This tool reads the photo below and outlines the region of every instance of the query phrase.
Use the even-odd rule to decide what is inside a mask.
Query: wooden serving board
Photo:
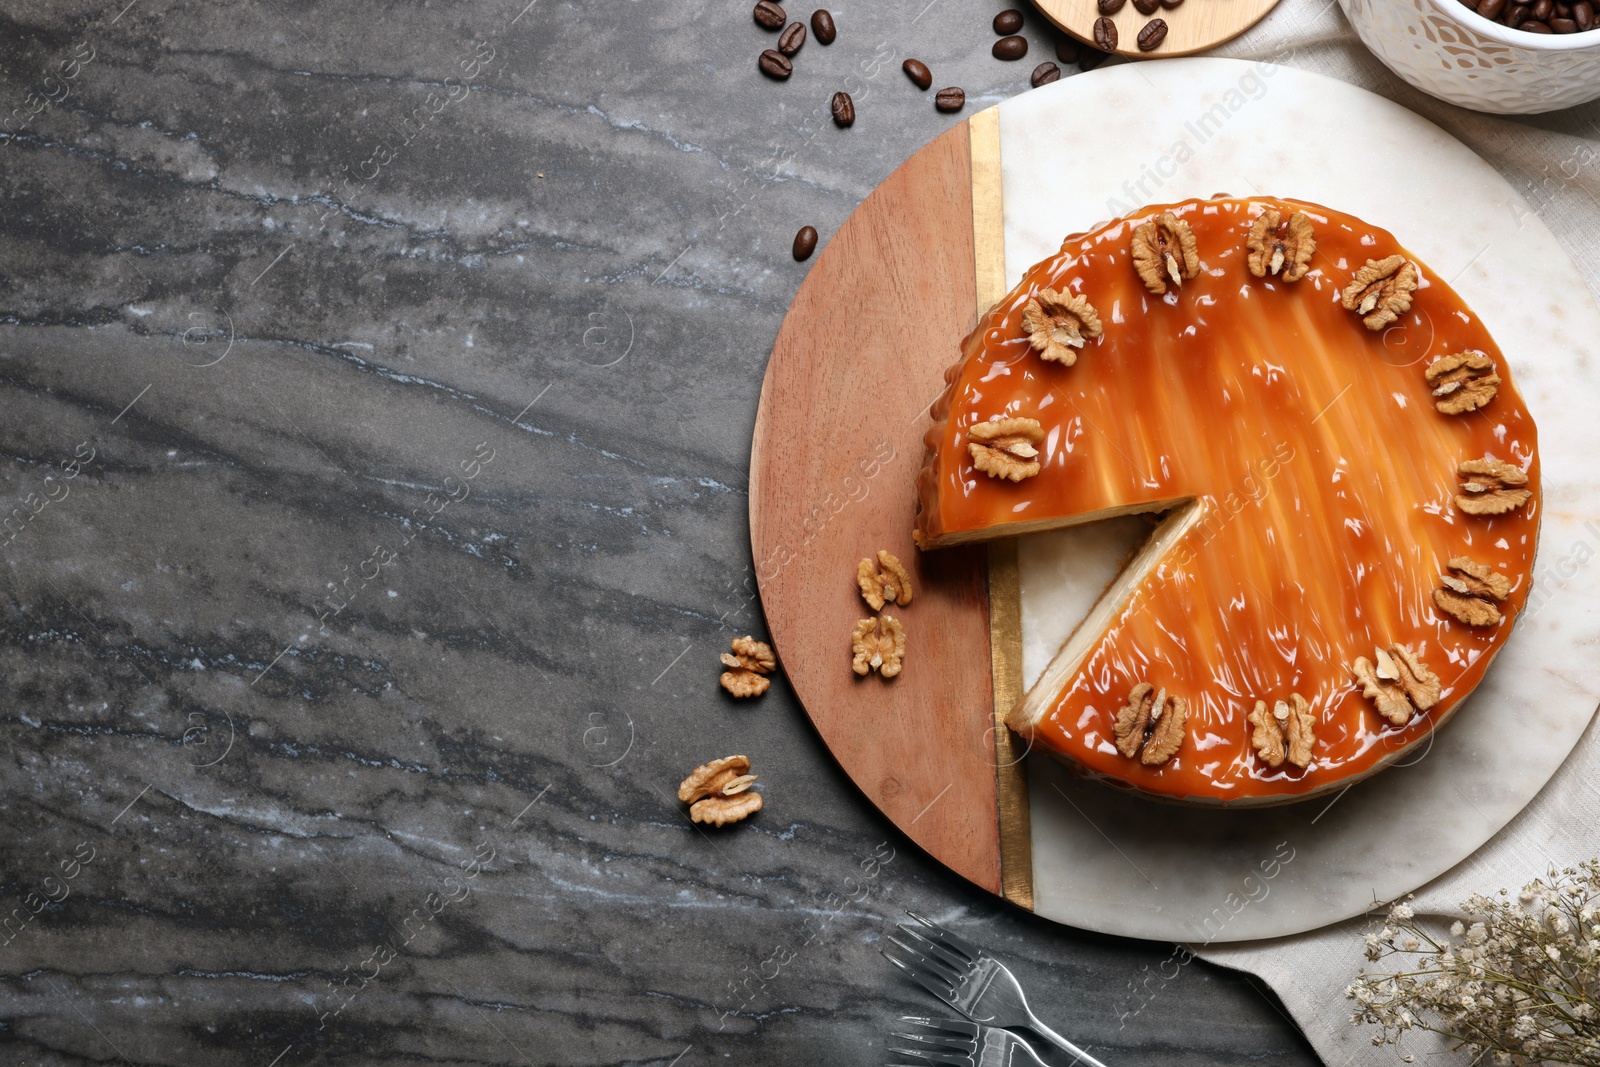
[[[1187,0],[1175,9],[1159,9],[1152,15],[1141,15],[1129,1],[1112,17],[1120,35],[1116,54],[1132,57],[1168,57],[1189,55],[1212,48],[1242,33],[1272,10],[1279,0]],[[1060,29],[1089,44],[1094,45],[1093,27],[1100,14],[1096,0],[1033,0],[1039,10]],[[1138,51],[1136,36],[1147,22],[1158,17],[1167,21],[1170,30],[1161,45],[1150,52]]]
[[[931,855],[975,884],[1031,907],[1031,860],[1025,785],[1009,731],[996,726],[997,685],[1002,711],[1020,688],[1021,662],[1015,655],[991,662],[988,557],[984,547],[918,554],[910,541],[928,407],[979,312],[1004,293],[998,115],[992,108],[949,130],[909,159],[866,199],[825,247],[793,302],[768,364],[755,427],[750,479],[751,537],[768,627],[786,675],[830,750],[867,798]],[[856,621],[873,615],[855,585],[856,562],[880,549],[890,550],[912,569],[917,591],[912,605],[888,609],[906,628],[908,648],[903,673],[891,680],[851,673],[851,634]],[[1017,627],[1014,547],[999,550],[998,581],[1012,583],[995,624]],[[1014,628],[1005,648],[1020,648]]]

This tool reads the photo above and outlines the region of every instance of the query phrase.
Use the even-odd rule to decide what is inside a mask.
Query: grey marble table
[[[913,53],[982,107],[1023,89],[1052,38],[1035,22],[1030,57],[1007,65],[988,56],[994,1],[840,2],[835,45],[807,44],[788,84],[760,78],[754,56],[771,43],[742,0],[312,4],[306,0],[15,0],[0,5],[0,526],[4,768],[0,775],[0,1061],[9,1064],[880,1064],[892,1020],[934,1007],[877,955],[883,934],[907,907],[941,918],[1010,958],[1048,1019],[1114,1064],[1315,1062],[1272,998],[1240,976],[1174,957],[1172,947],[1075,934],[998,904],[925,858],[867,804],[834,764],[781,680],[762,701],[735,704],[717,689],[717,652],[764,625],[752,588],[744,485],[763,362],[805,269],[788,252],[800,224],[829,234],[890,169],[951,123],[897,69]],[[768,807],[748,825],[713,835],[690,825],[672,793],[690,767],[736,750],[754,757]],[[861,118],[846,132],[825,121],[827,98],[850,77]]]

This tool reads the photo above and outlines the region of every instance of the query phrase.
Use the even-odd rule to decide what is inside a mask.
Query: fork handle
[[[1081,1064],[1087,1067],[1107,1067],[1103,1063],[1048,1027],[1030,1012],[1028,1027],[1057,1048],[1074,1056],[1075,1064]]]

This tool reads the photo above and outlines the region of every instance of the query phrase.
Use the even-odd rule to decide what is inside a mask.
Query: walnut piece
[[[1397,254],[1380,261],[1370,260],[1355,275],[1342,294],[1342,306],[1363,316],[1363,322],[1369,330],[1377,331],[1386,327],[1411,308],[1412,296],[1418,286],[1418,270],[1404,255]]]
[[[898,558],[885,550],[877,550],[877,565],[869,558],[862,558],[858,563],[857,582],[862,596],[875,612],[881,609],[888,603],[894,603],[904,606],[910,604],[913,598],[912,582],[907,570]]]
[[[1168,210],[1155,219],[1135,228],[1131,240],[1131,256],[1139,276],[1149,292],[1159,295],[1167,292],[1167,279],[1180,288],[1184,280],[1196,277],[1200,269],[1195,236],[1187,223]]]
[[[1165,688],[1158,691],[1149,683],[1140,683],[1130,691],[1127,704],[1119,710],[1113,725],[1113,734],[1116,746],[1125,757],[1131,758],[1137,754],[1144,765],[1157,766],[1166,762],[1180,749],[1185,733],[1188,706],[1183,698],[1169,698]]]
[[[891,616],[885,615],[880,617],[859,620],[852,633],[853,672],[862,677],[875,670],[884,678],[893,678],[901,672],[906,646],[905,630],[902,624]]]
[[[1291,694],[1289,701],[1277,700],[1269,712],[1266,702],[1258,700],[1247,719],[1254,728],[1250,742],[1269,767],[1278,768],[1286,759],[1295,766],[1304,768],[1309,765],[1315,743],[1315,718],[1311,712],[1309,702],[1298,694]]]
[[[1520,507],[1531,498],[1531,491],[1525,488],[1529,477],[1518,467],[1489,455],[1484,458],[1464,461],[1458,466],[1458,475],[1463,493],[1454,497],[1454,503],[1460,511],[1472,516],[1491,516],[1507,513]]]
[[[747,778],[752,782],[755,777],[748,774],[751,764],[747,756],[734,755],[709,762],[698,767],[679,785],[678,796],[680,801],[691,804],[704,798],[722,794],[725,787],[738,780]],[[749,786],[745,784],[738,792]]]
[[[1037,474],[1040,469],[1038,446],[1044,442],[1044,432],[1040,423],[1032,418],[1012,417],[974,424],[968,429],[969,451],[976,469],[993,477],[1017,482]]]
[[[678,795],[680,801],[690,804],[690,817],[693,822],[721,826],[736,822],[761,809],[763,797],[750,789],[758,776],[749,773],[750,761],[745,755],[735,755],[710,762],[697,768],[680,784]]]
[[[1465,557],[1454,557],[1449,562],[1449,569],[1457,573],[1441,575],[1442,586],[1433,590],[1433,600],[1438,608],[1466,625],[1478,627],[1494,626],[1502,620],[1502,614],[1494,602],[1503,602],[1510,593],[1510,578],[1503,573]]]
[[[1059,362],[1070,367],[1076,362],[1076,349],[1083,347],[1086,340],[1102,336],[1102,327],[1097,311],[1083,295],[1043,288],[1025,305],[1023,316],[1023,328],[1028,335],[1031,347],[1040,353],[1043,360]]]
[[[1495,373],[1492,360],[1484,353],[1473,349],[1441,357],[1426,368],[1425,377],[1436,400],[1436,409],[1442,413],[1452,415],[1478,410],[1495,397],[1501,378]]]
[[[1352,673],[1363,686],[1363,696],[1372,701],[1380,714],[1394,726],[1404,726],[1416,712],[1428,710],[1438,702],[1442,691],[1440,682],[1408,645],[1394,645],[1375,650],[1376,664],[1360,656],[1352,666]]]
[[[1295,282],[1306,276],[1316,245],[1312,223],[1304,212],[1296,211],[1285,222],[1277,209],[1269,209],[1255,220],[1246,241],[1248,269],[1257,278],[1281,274],[1284,282]]]
[[[721,654],[721,662],[730,669],[721,675],[720,682],[723,688],[733,696],[743,698],[758,696],[766,692],[770,685],[770,680],[764,676],[776,668],[775,654],[769,644],[757,641],[749,635],[732,640],[732,654],[726,653]]]
[[[714,825],[719,827],[737,822],[760,810],[764,804],[761,793],[750,791],[733,796],[715,796],[700,800],[689,807],[692,822]]]

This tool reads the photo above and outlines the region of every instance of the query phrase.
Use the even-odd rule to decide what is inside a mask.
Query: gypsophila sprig
[[[1380,974],[1364,971],[1345,992],[1359,1006],[1350,1021],[1381,1026],[1372,1039],[1375,1046],[1394,1042],[1409,1029],[1437,1032],[1479,1055],[1489,1054],[1500,1064],[1561,1063],[1600,1067],[1600,859],[1576,867],[1550,871],[1546,879],[1533,880],[1514,897],[1503,889],[1495,899],[1475,894],[1460,906],[1471,922],[1454,922],[1447,937],[1429,935],[1408,902],[1393,904],[1382,927],[1366,936],[1366,958],[1409,967]]]

